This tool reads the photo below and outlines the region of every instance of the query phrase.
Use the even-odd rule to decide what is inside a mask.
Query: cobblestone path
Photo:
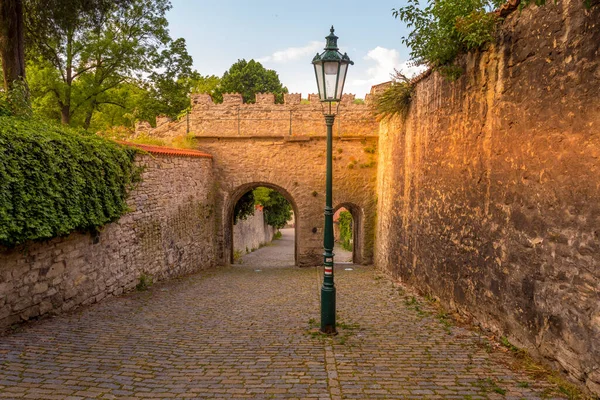
[[[340,334],[333,338],[320,336],[313,330],[319,318],[320,269],[263,267],[246,263],[239,266],[208,271],[154,286],[151,290],[110,299],[81,311],[32,324],[21,331],[0,338],[0,397],[46,399],[124,398],[327,399],[474,399],[489,398],[532,399],[541,397],[549,386],[511,371],[498,361],[499,354],[487,352],[474,334],[460,328],[446,326],[428,312],[425,300],[406,298],[385,278],[380,277],[373,268],[344,265],[336,267]]]

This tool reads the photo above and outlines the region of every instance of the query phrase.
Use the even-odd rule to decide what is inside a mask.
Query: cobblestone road
[[[336,268],[340,334],[333,338],[320,336],[312,330],[319,318],[320,269],[255,265],[260,249],[242,265],[205,272],[155,286],[150,290],[108,300],[78,312],[35,323],[0,340],[0,397],[46,399],[124,398],[337,399],[421,399],[540,398],[549,386],[511,371],[498,361],[499,354],[487,352],[474,334],[460,328],[447,326],[428,313],[426,301],[403,296],[386,278],[381,278],[373,268],[343,265]]]

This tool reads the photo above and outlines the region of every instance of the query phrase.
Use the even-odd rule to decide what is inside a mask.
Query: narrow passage
[[[149,291],[132,293],[65,315],[31,324],[0,339],[0,397],[46,399],[135,398],[307,399],[467,399],[503,398],[516,399],[559,398],[548,384],[508,370],[499,354],[487,351],[484,340],[471,332],[441,323],[423,298],[407,296],[371,267],[343,265],[336,267],[340,335],[332,338],[314,334],[319,318],[320,268],[273,267],[257,268],[247,264],[211,270],[154,286]]]

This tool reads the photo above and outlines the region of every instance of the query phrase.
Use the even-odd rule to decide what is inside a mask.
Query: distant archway
[[[244,194],[259,187],[264,187],[272,189],[278,192],[289,202],[292,207],[294,219],[294,232],[295,236],[294,241],[294,265],[298,265],[298,252],[299,232],[298,228],[300,218],[303,217],[299,214],[297,205],[290,193],[280,186],[266,182],[254,182],[245,184],[239,186],[231,192],[229,200],[226,205],[226,220],[224,236],[225,240],[225,250],[228,255],[229,263],[233,265],[234,259],[233,230],[234,220],[234,210],[235,206]]]
[[[361,257],[362,251],[363,239],[361,235],[362,230],[361,230],[363,222],[363,213],[361,208],[355,204],[346,202],[337,205],[334,209],[334,213],[338,211],[339,209],[344,208],[350,212],[352,216],[353,221],[352,228],[353,246],[352,253],[352,262],[355,264],[360,264],[362,260]]]

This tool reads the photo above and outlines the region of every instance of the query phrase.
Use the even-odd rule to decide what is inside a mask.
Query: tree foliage
[[[217,90],[220,86],[221,78],[215,75],[210,75],[203,76],[197,72],[194,72],[190,78],[192,90],[192,93],[209,94],[214,97],[217,92]]]
[[[266,223],[278,229],[283,228],[291,218],[292,214],[292,206],[285,197],[275,190],[264,187],[259,187],[244,194],[236,204],[234,210],[234,225],[240,220],[244,220],[249,216],[254,214],[255,206],[259,205],[263,207]]]
[[[340,239],[339,239],[342,246],[345,250],[352,251],[353,247],[353,221],[352,214],[348,211],[341,211],[339,217]]]
[[[267,201],[263,203],[264,210],[266,219],[268,224],[277,229],[283,228],[292,217],[292,206],[282,194],[274,190],[272,190]]]
[[[254,103],[256,93],[274,93],[276,103],[283,103],[283,94],[288,93],[288,89],[281,84],[277,73],[273,70],[269,70],[263,67],[261,63],[254,60],[247,61],[242,58],[232,65],[228,71],[226,71],[221,79],[219,87],[215,91],[215,102],[222,102],[222,97],[223,93],[240,93],[245,103]]]
[[[178,86],[178,79],[191,71],[191,58],[186,52],[184,39],[172,40],[169,35],[166,13],[172,6],[168,0],[27,0],[25,10],[28,43],[31,48],[31,87],[36,99],[34,106],[47,116],[60,115],[61,122],[87,128],[91,125],[95,113],[104,106],[118,107],[129,112],[135,111],[141,114],[162,113],[174,115],[183,104],[182,95],[188,89]],[[128,110],[117,94],[132,85],[144,88],[145,94],[135,110]]]
[[[31,240],[40,240],[68,234],[76,230],[85,231],[93,230],[119,217],[127,211],[126,196],[136,178],[137,170],[133,163],[134,151],[93,135],[84,135],[75,131],[31,119],[0,116],[0,245],[13,246]]]
[[[253,191],[247,191],[238,201],[235,205],[234,210],[234,218],[233,222],[235,226],[239,220],[246,220],[250,216],[254,215],[255,206],[255,202],[254,198]]]
[[[461,52],[478,48],[492,39],[496,21],[496,15],[487,12],[500,4],[504,0],[427,0],[427,5],[422,7],[419,0],[408,0],[406,6],[393,10],[393,16],[403,21],[412,29],[408,36],[401,40],[410,48],[412,60],[418,65],[425,65],[435,67],[440,67],[449,63]]]
[[[407,0],[407,5],[391,11],[393,16],[406,23],[411,30],[408,36],[404,37],[401,41],[410,49],[412,61],[417,65],[425,65],[439,70],[449,76],[454,77],[461,72],[455,67],[448,65],[455,59],[458,54],[480,48],[493,41],[495,30],[500,20],[497,14],[491,11],[504,4],[507,0],[423,0]],[[547,0],[522,0],[518,3],[521,8],[531,4],[544,5]],[[596,0],[582,0],[587,8],[600,2]]]

